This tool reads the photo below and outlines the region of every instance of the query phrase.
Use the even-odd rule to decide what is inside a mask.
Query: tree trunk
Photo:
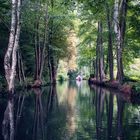
[[[123,79],[123,76],[122,73],[123,75],[122,70],[123,72],[121,64],[122,58],[122,54],[121,39],[121,35],[119,21],[119,0],[115,0],[114,13],[114,31],[116,35],[116,45],[117,59],[117,70],[119,83],[121,84]]]
[[[9,40],[8,48],[5,55],[4,61],[5,75],[8,85],[9,87],[11,72],[11,61],[12,53],[14,45],[15,38],[16,28],[16,0],[12,0],[12,9],[11,22],[11,26]]]
[[[8,89],[10,93],[13,93],[14,91],[14,84],[16,73],[17,56],[17,51],[19,43],[20,31],[20,13],[21,1],[19,0],[15,1],[17,0],[12,0],[12,7],[11,24],[11,28],[10,32],[8,48],[5,55],[4,61],[5,75],[8,85]]]
[[[26,80],[24,72],[24,68],[21,54],[20,50],[18,48],[17,55],[17,60],[18,64],[17,69],[18,77],[20,84],[20,85],[25,84],[26,86]]]
[[[123,69],[122,54],[124,43],[125,32],[126,22],[127,6],[127,0],[121,0],[120,5],[119,7],[119,0],[115,0],[114,13],[114,31],[116,35],[116,40],[117,56],[117,70],[118,70],[117,72],[119,83],[122,84],[124,75]]]
[[[52,60],[51,63],[51,71],[52,69],[51,73],[52,79],[52,83],[55,84],[56,82],[57,69],[57,67],[55,63],[54,64],[54,60]]]
[[[108,31],[108,54],[107,58],[108,56],[109,68],[109,72],[110,80],[113,80],[114,78],[114,73],[113,68],[114,64],[113,59],[113,52],[112,37],[112,22],[110,16],[110,11],[108,3],[106,1],[106,5],[107,17]]]
[[[96,44],[96,66],[95,75],[97,81],[99,77],[99,31],[98,32]],[[98,25],[98,30],[99,30],[99,26]]]
[[[48,6],[46,3],[46,14],[44,22],[45,21],[44,25],[45,24],[44,38],[44,42],[41,54],[41,58],[40,71],[40,77],[42,77],[43,70],[44,66],[45,56],[45,52],[47,44],[47,39],[48,35],[47,37],[48,25]]]
[[[100,21],[98,22],[99,30],[99,54],[100,52],[99,57],[99,72],[100,82],[102,82],[105,77],[104,68],[104,64],[103,51],[103,47],[102,43],[103,45],[102,40],[102,22]]]
[[[104,68],[104,62],[103,53],[102,38],[102,23],[100,20],[98,23],[98,34],[97,38],[96,53],[96,79],[98,80],[99,78],[100,82],[102,82],[105,77]]]
[[[21,70],[21,64],[19,51],[18,49],[17,54],[17,65],[18,63],[17,68],[18,77],[20,84],[21,85],[22,85],[22,81]]]
[[[40,86],[42,83],[42,77],[44,65],[45,57],[45,52],[47,44],[47,31],[48,27],[47,29],[48,25],[48,8],[46,3],[46,14],[44,18],[44,34],[43,38],[39,32],[40,26],[41,26],[39,22],[40,18],[38,14],[38,13],[40,9],[41,8],[37,8],[36,11],[36,16],[35,27],[36,31],[34,37],[35,41],[34,39],[35,43],[35,54],[36,62],[35,77],[35,86]],[[38,5],[38,1],[36,5],[37,5],[40,7],[41,5],[41,3]],[[41,42],[42,38],[41,40],[42,37],[44,41]]]
[[[35,47],[35,68],[36,66],[35,71],[35,82],[36,80],[40,81],[39,72],[39,67],[40,63],[39,65],[40,61],[39,62],[40,57],[39,59],[40,54],[38,53],[40,53],[39,48],[40,47],[39,44],[39,21],[40,19],[38,13],[39,11],[37,10],[41,8],[38,8],[40,5],[39,6],[37,1],[36,4],[37,7],[35,7],[36,15],[36,17],[34,25],[35,30],[36,30],[34,35]]]

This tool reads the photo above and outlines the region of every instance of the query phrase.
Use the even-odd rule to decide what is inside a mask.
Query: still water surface
[[[7,99],[6,95],[0,95],[0,140],[122,140],[120,139],[129,140],[140,140],[140,106],[129,103],[122,97],[120,93],[117,93],[94,86],[90,89],[86,81],[81,83],[71,82],[58,83],[56,86],[52,86],[41,89],[36,89],[28,91],[24,90],[22,91],[18,91],[13,98]]]

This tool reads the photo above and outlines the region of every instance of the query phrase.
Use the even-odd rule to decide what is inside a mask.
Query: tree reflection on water
[[[14,98],[13,97],[9,97],[7,104],[6,110],[5,110],[4,114],[4,118],[2,124],[2,131],[4,139],[5,140],[14,140],[14,132],[15,134],[14,127]]]
[[[0,99],[0,103],[1,107],[6,109],[1,109],[0,116],[2,130],[0,128],[0,139],[3,140],[76,140],[90,140],[94,139],[101,140],[112,140],[116,139],[121,140],[121,139],[134,140],[138,139],[140,136],[140,131],[139,127],[140,121],[139,116],[139,106],[130,104],[128,100],[123,97],[121,93],[114,91],[102,88],[95,86],[89,87],[87,83],[83,81],[79,87],[74,80],[70,82],[64,82],[63,84],[59,84],[45,87],[46,88],[36,88],[29,91],[24,90],[17,92],[14,97],[10,97],[7,101],[2,103]]]

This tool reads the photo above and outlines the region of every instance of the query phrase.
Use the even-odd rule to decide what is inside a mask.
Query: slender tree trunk
[[[109,55],[107,51],[106,63],[105,68],[105,75],[109,74],[108,73],[109,62],[108,58],[109,60],[109,56],[107,55]]]
[[[105,77],[104,68],[104,62],[103,53],[102,38],[102,23],[100,20],[98,23],[98,34],[97,38],[96,53],[96,79],[98,80],[99,78],[100,82],[102,82]]]
[[[35,67],[36,65],[35,72],[35,80],[39,80],[40,82],[39,73],[39,52],[40,54],[39,49],[39,34],[38,36],[39,32],[39,21],[38,8],[35,7],[36,9],[35,8],[36,12],[36,16],[34,28],[36,29],[34,36],[35,46],[35,61],[36,59],[35,64],[36,62]],[[36,5],[39,6],[37,1]]]
[[[114,78],[114,73],[113,68],[114,64],[113,59],[113,52],[112,37],[112,22],[110,16],[110,11],[108,3],[106,1],[106,5],[107,17],[108,31],[108,54],[107,58],[108,56],[109,68],[109,72],[110,80],[113,80]]]
[[[8,85],[8,87],[9,93],[13,93],[14,91],[14,84],[16,73],[17,56],[17,51],[19,43],[20,31],[20,14],[21,0],[12,0],[12,6],[11,23],[11,28],[10,32],[8,48],[5,55],[4,61],[5,75]]]
[[[52,43],[53,35],[53,19],[51,19],[51,25],[49,35],[49,59],[50,73],[50,78],[51,82],[50,80],[51,83],[56,83],[56,68],[55,64],[54,51],[52,47],[53,47],[53,41]]]
[[[14,82],[16,74],[16,70],[17,58],[17,51],[19,44],[20,30],[20,11],[21,1],[19,0],[17,2],[17,15],[16,13],[17,21],[17,25],[15,39],[13,50],[12,56],[12,60],[11,73],[10,81],[9,86],[9,87],[10,92],[13,88],[14,90]]]
[[[124,75],[123,69],[122,54],[124,43],[125,34],[126,22],[127,6],[127,0],[121,0],[120,5],[119,4],[119,0],[115,0],[114,13],[114,31],[116,35],[116,40],[117,56],[117,68],[118,72],[117,72],[119,83],[122,84]]]
[[[17,68],[18,78],[21,86],[22,84],[21,71],[21,67],[20,58],[19,49],[17,52],[17,65],[18,63]]]
[[[100,82],[102,82],[105,77],[104,68],[104,62],[103,51],[103,47],[102,43],[103,45],[102,40],[102,24],[101,20],[98,24],[99,28],[99,54],[100,52],[99,57],[99,72]]]
[[[36,30],[34,38],[35,40],[34,39],[35,43],[35,52],[36,64],[35,79],[35,86],[40,86],[42,83],[42,77],[44,65],[45,57],[45,52],[47,44],[47,39],[48,35],[47,37],[48,25],[48,7],[46,3],[46,14],[44,18],[44,36],[42,37],[40,33],[39,34],[39,29],[40,29],[42,25],[40,25],[39,20],[40,20],[39,13],[40,8],[38,8],[36,10],[36,15],[35,28]],[[38,3],[38,1],[36,5],[38,5],[40,7],[41,7],[41,2],[39,5]],[[42,39],[43,38],[43,41],[41,41]]]
[[[46,3],[46,14],[44,22],[45,21],[44,25],[45,24],[44,38],[44,42],[41,54],[41,58],[40,71],[40,77],[42,77],[43,70],[44,66],[45,56],[45,52],[47,44],[47,38],[48,24],[48,6]]]
[[[98,80],[99,76],[99,25],[98,28],[98,32],[96,44],[96,68],[95,72],[96,80]]]
[[[127,4],[128,0],[123,0],[121,1],[120,10],[120,27],[121,41],[121,47],[123,51],[123,49],[125,44],[124,40],[125,42],[125,36],[126,26],[126,22],[127,8]],[[122,76],[124,78],[123,63],[122,56],[121,59],[120,63]]]
[[[121,63],[122,59],[122,54],[121,39],[121,35],[119,21],[119,0],[115,0],[114,13],[114,31],[116,35],[116,45],[117,59],[117,70],[119,83],[121,84],[123,79]]]
[[[11,71],[11,59],[14,43],[15,39],[15,35],[16,29],[15,31],[16,25],[16,0],[12,0],[12,7],[11,22],[11,26],[9,40],[8,48],[5,55],[4,61],[5,75],[8,85],[9,85],[10,81]]]
[[[56,81],[57,69],[57,67],[55,63],[54,65],[54,60],[52,60],[51,63],[51,68],[52,72],[51,70],[52,75],[51,73],[52,77],[52,83],[54,83],[55,85]]]
[[[25,84],[26,86],[26,80],[24,72],[24,68],[21,54],[20,50],[18,48],[17,55],[17,65],[18,63],[17,69],[18,77],[20,84],[20,85]]]

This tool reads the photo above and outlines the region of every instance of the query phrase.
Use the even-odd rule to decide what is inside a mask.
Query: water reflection
[[[124,100],[123,102],[122,97],[121,99],[119,95],[117,95],[117,139],[119,140],[123,139],[123,118],[124,104]]]
[[[22,114],[24,103],[25,98],[25,94],[23,94],[22,90],[19,94],[19,96],[17,98],[17,102],[16,111],[17,109],[16,113],[15,126],[15,136],[16,136],[18,132],[18,128]],[[24,93],[25,93],[25,92],[24,91]]]
[[[67,90],[68,96],[67,98],[68,102],[68,110],[67,117],[68,123],[69,137],[71,137],[75,131],[76,129],[76,121],[75,123],[76,119],[75,121],[76,117],[76,97],[77,91],[75,87],[70,85],[72,84],[70,83],[69,82]]]
[[[90,88],[86,82],[80,83],[80,87],[74,80],[70,82],[65,82],[61,84],[50,86],[43,88],[37,88],[30,91],[21,91],[17,93],[13,98],[9,98],[5,108],[5,112],[3,111],[0,112],[0,121],[3,116],[3,121],[1,122],[2,126],[2,132],[1,132],[3,136],[2,140],[90,140],[94,139],[101,140],[110,140],[119,139],[136,140],[140,138],[140,121],[139,117],[140,115],[140,111],[139,106],[133,106],[129,102],[129,100],[125,99],[121,94],[115,91],[109,90],[94,86]],[[5,101],[2,106],[5,106]],[[1,101],[0,99],[0,104],[2,104]]]
[[[42,98],[41,100],[42,92],[43,92],[40,88],[37,88],[33,89],[33,90],[35,94],[35,109],[34,116],[33,131],[33,140],[44,139],[44,116],[42,102]]]
[[[14,140],[14,132],[15,134],[14,127],[14,98],[13,97],[9,97],[6,109],[4,113],[4,118],[2,124],[2,132],[4,139],[5,140]]]
[[[108,140],[110,140],[112,137],[112,129],[113,115],[113,108],[114,104],[113,103],[114,99],[114,95],[111,91],[109,97],[109,102],[108,100],[109,104],[107,107],[107,111],[108,109],[107,114],[107,118],[108,132]]]
[[[97,140],[98,140],[102,139],[105,127],[106,126],[102,126],[102,123],[106,123],[101,121],[104,119],[104,114],[108,115],[107,116],[107,138],[110,139],[115,139],[115,137],[119,140],[123,139],[123,116],[124,106],[124,102],[123,98],[120,97],[118,93],[114,93],[105,89],[99,87],[93,86],[94,92],[95,90],[96,97],[95,102],[96,100],[96,130]],[[113,118],[114,99],[114,98],[115,95],[117,99],[117,109],[116,113],[117,113],[115,117]],[[113,119],[115,119],[117,120],[117,124],[114,120],[114,123],[116,123],[116,129],[115,136],[112,132],[112,129],[114,129],[112,125],[113,121]]]

